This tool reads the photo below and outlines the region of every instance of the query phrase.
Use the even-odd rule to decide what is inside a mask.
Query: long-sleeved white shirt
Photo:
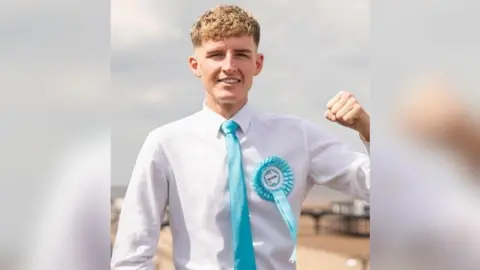
[[[372,194],[372,200],[376,202],[371,211],[371,254],[375,254],[375,267],[381,269],[411,269],[434,270],[453,269],[461,270],[480,269],[480,259],[478,252],[480,245],[480,218],[477,214],[480,203],[478,180],[475,175],[469,175],[456,158],[438,149],[426,147],[426,145],[413,143],[400,136],[385,132],[376,132],[376,139],[373,150],[372,163],[376,165],[372,175],[376,181],[375,190]]]
[[[112,270],[154,270],[152,259],[155,255],[161,225],[166,207],[168,206],[173,242],[173,259],[176,270],[217,270],[232,269],[231,227],[229,213],[229,199],[227,183],[227,153],[225,139],[219,129],[225,119],[204,106],[199,112],[156,129],[149,134],[139,153],[124,200],[112,260]],[[291,240],[288,229],[275,204],[264,200],[252,189],[251,181],[253,172],[261,161],[272,155],[278,156],[287,161],[293,170],[295,187],[287,197],[297,219],[300,215],[302,202],[313,185],[324,185],[361,199],[369,201],[370,175],[370,161],[367,155],[353,151],[345,144],[324,130],[302,119],[281,115],[260,113],[246,104],[232,119],[241,126],[237,134],[241,144],[254,246],[258,270],[293,270],[296,266],[288,261],[294,245]]]
[[[57,270],[61,269],[78,270],[103,270],[109,267],[110,261],[110,202],[109,198],[110,188],[110,132],[101,131],[100,135],[79,141],[67,153],[62,160],[58,174],[59,178],[54,177],[53,184],[44,190],[49,192],[44,196],[47,200],[39,212],[36,226],[32,233],[31,242],[19,269],[32,270]]]

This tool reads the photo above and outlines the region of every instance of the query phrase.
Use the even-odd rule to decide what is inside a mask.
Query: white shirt
[[[55,270],[59,269],[80,270],[100,270],[107,269],[109,265],[110,251],[110,201],[108,197],[110,190],[110,133],[104,132],[97,136],[77,142],[62,160],[59,174],[59,178],[55,179],[53,185],[47,188],[46,201],[38,215],[37,228],[33,231],[30,245],[21,268],[28,270]]]
[[[426,150],[425,145],[413,144],[391,134],[382,133],[375,145],[375,153],[372,157],[372,163],[377,164],[374,175],[375,179],[380,179],[376,184],[376,189],[372,196],[379,203],[374,206],[371,222],[371,230],[376,236],[372,237],[371,252],[376,255],[375,262],[387,269],[440,269],[479,269],[480,259],[478,252],[480,245],[480,219],[477,214],[480,203],[477,186],[467,184],[470,176],[463,173],[462,169],[453,157],[446,155],[437,149]],[[381,151],[388,148],[389,152]]]
[[[231,227],[229,213],[229,198],[227,186],[227,153],[225,139],[219,128],[225,119],[204,106],[202,111],[156,129],[149,134],[140,152],[124,199],[112,261],[112,268],[118,270],[153,270],[152,258],[155,254],[165,208],[169,207],[175,270],[217,270],[232,269]],[[296,266],[288,261],[294,246],[287,227],[274,203],[261,199],[250,186],[252,174],[258,164],[268,156],[279,156],[288,162],[293,171],[295,179],[294,187],[288,198],[297,220],[300,215],[302,202],[314,184],[325,185],[357,198],[369,201],[370,173],[370,162],[367,155],[353,151],[346,145],[327,132],[297,117],[259,113],[246,104],[232,119],[239,124],[240,129],[237,133],[241,144],[249,205],[251,226],[258,270],[293,270]]]

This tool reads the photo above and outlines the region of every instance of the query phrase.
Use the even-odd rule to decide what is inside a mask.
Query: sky
[[[449,0],[431,1],[383,1],[372,5],[369,0],[329,0],[311,1],[300,4],[289,1],[227,1],[222,3],[235,3],[248,10],[259,20],[262,28],[260,50],[265,56],[264,70],[255,80],[250,95],[250,103],[266,111],[291,114],[306,118],[325,127],[358,151],[365,151],[355,132],[327,121],[323,118],[326,102],[340,91],[345,90],[353,93],[372,116],[373,129],[391,129],[390,114],[404,93],[406,84],[413,78],[435,72],[445,72],[460,83],[459,92],[472,106],[480,97],[480,83],[477,78],[480,56],[477,49],[480,38],[472,34],[478,21],[475,11],[480,5],[474,1],[463,1],[459,5]],[[127,185],[136,156],[148,132],[166,123],[180,119],[200,109],[203,101],[203,90],[199,80],[190,73],[187,60],[192,51],[189,35],[190,26],[204,11],[217,5],[217,1],[162,1],[144,0],[138,1],[118,0],[111,3],[111,83],[114,94],[115,113],[112,134],[112,185]]]
[[[78,1],[42,0],[38,1],[3,1],[0,10],[0,131],[1,146],[0,157],[1,197],[0,216],[1,223],[0,243],[20,243],[4,241],[8,233],[25,231],[25,213],[37,210],[43,196],[49,197],[51,183],[66,166],[61,157],[79,144],[88,143],[87,135],[94,136],[102,131],[107,132],[106,124],[112,121],[112,185],[126,185],[140,147],[148,132],[164,124],[181,118],[200,109],[203,101],[203,91],[199,82],[188,70],[187,59],[192,52],[188,34],[191,25],[205,10],[215,6],[216,1],[118,0],[113,1],[91,0]],[[458,78],[462,85],[459,95],[465,98],[473,109],[477,109],[480,96],[478,74],[480,67],[480,37],[478,33],[480,1],[428,0],[382,1],[346,0],[288,1],[249,0],[234,2],[254,13],[262,25],[261,51],[266,56],[264,71],[255,80],[250,99],[254,105],[268,111],[292,114],[306,118],[327,128],[358,151],[364,150],[355,132],[325,121],[323,115],[327,101],[342,89],[352,92],[372,115],[373,141],[377,129],[388,128],[388,114],[402,92],[400,85],[406,78],[423,70],[444,69]]]
[[[343,90],[352,92],[367,109],[370,105],[369,94],[369,68],[368,51],[369,29],[369,2],[364,0],[354,1],[312,1],[309,7],[287,1],[242,1],[236,3],[251,12],[259,21],[262,31],[259,51],[265,54],[265,65],[261,74],[255,78],[249,101],[255,106],[265,111],[291,114],[304,117],[328,128],[359,151],[363,151],[363,147],[355,132],[327,122],[323,117],[328,100]],[[216,6],[218,2],[214,1],[160,1],[143,0],[139,1],[119,0],[112,2],[112,63],[112,85],[115,90],[117,109],[112,136],[112,185],[124,185],[128,183],[132,168],[139,149],[148,132],[166,123],[177,120],[201,109],[204,94],[200,81],[190,73],[187,59],[193,53],[189,35],[190,27],[197,18],[208,9]]]

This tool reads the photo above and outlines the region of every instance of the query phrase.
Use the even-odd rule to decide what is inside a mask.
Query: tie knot
[[[239,126],[235,121],[231,120],[228,120],[223,123],[222,124],[221,128],[223,132],[225,135],[230,134],[230,133],[235,134]]]

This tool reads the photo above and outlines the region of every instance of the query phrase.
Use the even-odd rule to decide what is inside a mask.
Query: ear
[[[189,65],[190,69],[195,76],[197,77],[201,77],[201,75],[200,70],[198,65],[198,61],[195,55],[193,55],[189,57],[188,62],[189,60]]]
[[[256,56],[256,67],[254,75],[257,76],[262,70],[263,69],[264,55],[260,53],[259,52]]]

